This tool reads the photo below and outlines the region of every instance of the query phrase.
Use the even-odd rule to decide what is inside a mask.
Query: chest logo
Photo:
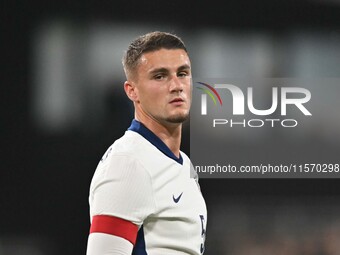
[[[181,197],[183,193],[183,192],[176,198],[173,194],[173,201],[176,203],[178,203],[181,198]]]

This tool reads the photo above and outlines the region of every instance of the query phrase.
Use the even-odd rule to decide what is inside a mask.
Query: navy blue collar
[[[146,139],[158,149],[168,157],[174,160],[179,164],[183,164],[183,159],[181,154],[179,158],[174,155],[173,153],[162,140],[140,122],[134,119],[133,119],[131,124],[128,130],[136,132],[143,136]]]

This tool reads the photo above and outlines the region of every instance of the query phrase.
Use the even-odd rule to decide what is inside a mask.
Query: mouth
[[[170,100],[170,104],[179,104],[184,103],[184,100],[181,98],[177,98],[173,99],[171,102]]]

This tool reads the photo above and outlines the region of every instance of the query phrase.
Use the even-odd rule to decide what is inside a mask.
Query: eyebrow
[[[150,70],[150,75],[152,75],[158,73],[167,73],[169,70],[167,68],[161,67],[160,68],[156,68],[151,71]],[[186,64],[184,65],[183,65],[177,68],[177,71],[181,71],[189,69],[190,69],[192,68],[188,65]]]

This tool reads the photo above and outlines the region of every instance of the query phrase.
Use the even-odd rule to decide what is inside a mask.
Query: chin
[[[177,124],[182,123],[186,120],[188,119],[189,115],[190,114],[177,114],[179,115],[172,116],[167,118],[166,121],[170,123],[175,123]]]

